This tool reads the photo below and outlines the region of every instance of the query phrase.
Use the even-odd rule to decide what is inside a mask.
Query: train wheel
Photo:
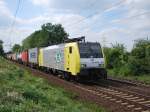
[[[103,79],[107,79],[107,72],[104,68],[104,70],[102,70],[101,74]]]
[[[71,77],[69,73],[65,72],[63,74],[64,79],[68,81],[70,81]]]
[[[97,77],[94,78],[101,79],[107,79],[107,71],[104,69],[102,69],[98,72],[96,72],[97,76]]]
[[[76,77],[75,75],[75,81],[77,82],[81,82],[81,77],[77,75]]]

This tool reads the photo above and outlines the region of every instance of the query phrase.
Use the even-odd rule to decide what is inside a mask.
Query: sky
[[[150,0],[20,0],[20,4],[17,13],[16,18],[15,15],[16,11],[19,0],[0,0],[0,40],[3,40],[4,46],[5,51],[9,51],[11,47],[10,46],[16,43],[20,45],[23,39],[24,39],[36,30],[40,29],[42,24],[49,22],[56,24],[60,24],[64,27],[70,38],[74,38],[82,36],[85,36],[87,41],[100,42],[104,46],[110,46],[115,43],[119,43],[124,44],[129,52],[132,48],[135,40],[148,37],[150,36]]]

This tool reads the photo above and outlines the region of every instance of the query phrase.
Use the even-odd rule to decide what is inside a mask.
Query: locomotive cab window
[[[90,57],[97,58],[103,58],[102,51],[102,49],[99,43],[91,43],[87,42],[89,43],[80,43],[78,44],[79,46],[80,57],[83,58],[92,58]]]
[[[72,51],[72,47],[69,47],[69,52],[71,55]]]

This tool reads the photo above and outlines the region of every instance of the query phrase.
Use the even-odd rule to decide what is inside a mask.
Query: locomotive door
[[[78,75],[76,74],[80,72],[80,57],[78,48],[76,44],[75,42],[75,44],[71,44],[66,46],[65,49],[65,71],[67,71],[71,73],[73,75]]]
[[[72,67],[71,69],[72,61],[72,46],[69,46],[65,47],[65,70],[69,72],[71,72]]]

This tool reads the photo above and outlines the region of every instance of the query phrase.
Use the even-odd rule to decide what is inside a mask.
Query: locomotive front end
[[[89,42],[84,42],[82,43],[78,43],[80,56],[80,75],[83,77],[88,77],[93,79],[93,78],[95,79],[102,78],[106,79],[107,77],[107,73],[104,67],[104,57],[102,51],[102,49],[99,43]]]

